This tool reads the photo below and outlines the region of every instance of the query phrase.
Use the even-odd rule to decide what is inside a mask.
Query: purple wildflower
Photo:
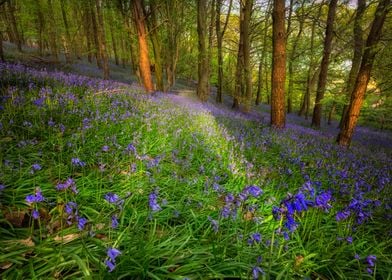
[[[83,167],[87,164],[86,163],[82,161],[78,158],[72,158],[71,161],[72,165],[76,166],[77,167]]]
[[[112,204],[117,203],[119,200],[119,196],[117,194],[110,192],[105,195],[105,200]]]
[[[107,251],[107,255],[112,261],[116,261],[115,260],[121,253],[122,252],[115,248],[109,248]]]
[[[155,190],[149,194],[149,205],[150,209],[154,212],[160,211],[162,209],[161,207],[158,203],[158,192],[155,188]]]
[[[78,228],[79,230],[83,230],[85,226],[88,221],[87,219],[83,217],[79,217],[78,220]]]
[[[36,163],[32,165],[32,169],[33,173],[34,171],[38,171],[42,169],[41,165],[37,163]]]
[[[113,215],[111,218],[111,226],[114,230],[115,229],[118,227],[119,223],[116,215]]]
[[[35,194],[27,195],[25,199],[27,203],[36,203],[41,202],[45,199],[44,198],[40,189],[37,189]]]
[[[40,215],[38,210],[34,209],[32,211],[32,216],[35,220],[39,219]]]
[[[259,279],[260,275],[261,274],[265,274],[265,272],[258,266],[254,266],[252,269],[252,276],[254,280],[255,280]]]
[[[116,265],[114,261],[110,260],[105,260],[105,265],[108,267],[109,271],[110,272],[111,272],[115,269]]]
[[[252,195],[253,197],[257,197],[261,195],[262,195],[263,191],[259,187],[254,185],[249,185],[251,186],[247,186],[243,191],[245,193]]]
[[[376,257],[375,255],[370,255],[366,257],[366,261],[368,265],[368,266],[373,267],[375,266],[375,262],[377,258]]]
[[[104,145],[102,148],[103,153],[104,152],[108,152],[110,148],[108,147],[110,146]]]
[[[213,219],[209,216],[208,219],[211,223],[211,225],[215,233],[218,232],[219,228],[219,224],[218,221],[217,221]]]

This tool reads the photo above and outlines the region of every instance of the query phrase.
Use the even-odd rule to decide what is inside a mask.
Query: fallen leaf
[[[56,236],[54,237],[54,241],[58,242],[67,243],[68,243],[80,237],[80,234],[67,234],[69,235],[60,236]]]

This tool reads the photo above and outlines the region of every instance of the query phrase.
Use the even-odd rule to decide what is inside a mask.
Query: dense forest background
[[[120,1],[90,0],[86,1],[64,0],[11,0],[0,2],[0,32],[2,40],[13,42],[21,52],[24,45],[35,48],[42,62],[55,64],[63,60],[70,63],[83,59],[96,64],[102,71],[103,78],[110,78],[110,63],[130,68],[130,74],[138,79],[148,91],[170,91],[180,82],[186,82],[198,87],[197,91],[201,100],[206,100],[212,92],[216,95],[216,102],[222,102],[222,96],[232,99],[233,106],[249,112],[251,104],[274,103],[271,94],[277,91],[271,75],[277,62],[273,60],[273,42],[277,42],[273,28],[278,20],[273,21],[273,14],[279,9],[283,10],[283,24],[279,27],[285,31],[280,41],[285,58],[283,62],[285,75],[280,78],[282,84],[279,111],[272,105],[272,113],[281,112],[280,121],[282,127],[284,112],[295,113],[308,119],[313,115],[312,126],[320,128],[320,120],[324,117],[329,125],[333,119],[341,120],[343,112],[347,111],[351,96],[364,52],[370,47],[375,56],[372,70],[361,112],[360,123],[383,129],[391,129],[392,53],[392,21],[390,16],[386,16],[390,7],[390,1],[334,1],[304,0],[294,1],[212,0],[190,1],[168,0],[163,1],[151,0]],[[376,9],[384,10],[384,21],[381,25],[379,37],[372,46],[366,46],[376,13]]]

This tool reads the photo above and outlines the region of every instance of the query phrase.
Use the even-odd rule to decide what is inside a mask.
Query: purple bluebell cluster
[[[76,222],[76,224],[79,230],[84,230],[85,227],[88,222],[88,219],[79,215],[78,206],[76,202],[70,201],[66,203],[65,208],[65,212],[67,215],[67,224],[70,225]]]
[[[32,204],[35,206],[33,207],[38,207],[38,204],[44,201],[45,199],[40,189],[38,188],[37,188],[34,194],[27,195],[25,199],[28,204]],[[35,219],[39,219],[40,217],[39,211],[35,208],[33,209],[32,210],[32,217]]]
[[[72,178],[68,178],[65,182],[61,182],[56,185],[56,190],[59,191],[71,190],[74,194],[78,194],[78,189],[77,191],[76,183]]]
[[[157,212],[161,210],[162,209],[158,202],[159,192],[159,191],[156,187],[149,195],[149,206],[152,212]]]
[[[83,167],[87,164],[86,163],[78,158],[72,158],[71,161],[72,165],[76,167]]]
[[[121,253],[121,251],[115,248],[111,248],[113,247],[109,248],[108,247],[107,254],[108,259],[104,261],[109,271],[110,272],[111,272],[115,269],[116,265],[116,259]]]

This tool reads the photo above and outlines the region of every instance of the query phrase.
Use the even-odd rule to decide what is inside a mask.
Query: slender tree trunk
[[[391,4],[391,0],[380,0],[380,1],[377,7],[371,29],[367,39],[360,67],[358,72],[353,90],[351,96],[350,102],[344,122],[337,139],[339,145],[347,147],[350,145],[352,137],[360,112],[364,97],[370,77],[371,71],[375,57],[377,53],[377,45],[380,39],[383,26],[389,9]]]
[[[208,54],[207,60],[209,64],[208,69],[208,79],[211,75],[211,71],[212,65],[211,65],[213,46],[214,25],[216,23],[215,16],[216,18],[215,11],[216,11],[215,6],[215,1],[217,0],[212,0],[210,6],[210,21],[208,31],[208,51],[207,56]],[[208,93],[209,95],[211,91],[210,84],[208,86]]]
[[[258,105],[261,103],[262,99],[261,95],[263,88],[263,74],[264,70],[263,67],[266,60],[265,58],[267,49],[267,41],[268,31],[270,16],[269,17],[272,6],[271,4],[271,0],[268,0],[267,6],[266,17],[264,21],[264,27],[263,42],[263,46],[261,54],[261,58],[258,71],[259,71],[257,92],[255,104]]]
[[[208,89],[209,91],[209,76],[208,78],[209,70],[209,66],[207,44],[206,45],[207,29],[206,23],[207,15],[207,0],[197,0],[197,21],[198,43],[198,79],[197,94],[201,101],[203,102],[207,101],[209,94]]]
[[[7,15],[8,13],[8,20],[10,25],[10,29],[13,37],[13,43],[15,43],[19,52],[22,52],[22,40],[21,35],[18,28],[15,13],[16,7],[14,1],[7,1],[5,5],[6,10],[5,8]]]
[[[244,47],[243,49],[244,53],[244,65],[245,87],[245,95],[246,99],[244,108],[245,112],[249,112],[251,108],[251,104],[253,99],[252,96],[252,72],[250,58],[250,39],[249,35],[250,31],[250,24],[252,8],[253,4],[253,0],[242,0],[244,3],[244,10],[243,31],[244,41],[243,39]]]
[[[66,61],[66,63],[71,63],[72,61],[70,50],[71,41],[71,37],[69,31],[69,26],[67,17],[66,12],[66,5],[65,1],[67,0],[62,0],[60,1],[61,7],[61,11],[64,25],[65,31],[65,38],[63,39],[64,43],[64,50]]]
[[[244,56],[243,58],[244,52],[243,50],[244,46],[243,25],[244,16],[242,6],[240,9],[240,35],[238,47],[237,60],[235,76],[235,90],[234,94],[233,99],[232,109],[239,109],[240,99],[242,95],[243,89],[243,83],[244,79],[243,75],[244,73],[243,69],[244,65]]]
[[[271,81],[272,86],[271,99],[271,126],[278,128],[285,128],[285,89],[286,67],[286,59],[285,26],[285,0],[274,0],[273,13],[273,57]]]
[[[43,35],[45,27],[44,17],[42,13],[41,2],[40,0],[37,0],[35,4],[35,16],[38,38],[38,47],[39,55],[42,57],[44,53],[44,39]]]
[[[139,50],[139,67],[141,79],[143,83],[145,89],[148,94],[154,91],[153,81],[151,75],[149,55],[148,50],[148,46],[147,31],[144,17],[143,6],[142,0],[133,0],[132,3],[132,10],[138,36]]]
[[[1,30],[0,31],[0,57],[1,61],[3,61],[4,63],[5,60],[3,48],[3,34]]]
[[[357,0],[357,9],[354,24],[354,53],[352,61],[352,64],[347,83],[345,91],[346,93],[347,99],[349,99],[354,86],[355,80],[360,66],[363,49],[364,42],[363,37],[363,31],[361,25],[362,18],[364,13],[366,9],[366,0]],[[345,119],[347,113],[348,105],[344,104],[340,121],[339,128],[342,128],[343,124],[343,120]]]
[[[110,73],[108,57],[106,43],[106,39],[102,9],[102,0],[95,0],[97,16],[98,23],[97,27],[99,42],[99,46],[102,62],[103,78],[105,79],[109,79],[110,77]]]
[[[327,124],[330,125],[331,125],[333,116],[335,112],[336,108],[336,104],[337,103],[333,102],[330,110],[328,116],[328,120]]]
[[[115,64],[118,65],[119,65],[119,58],[117,46],[116,38],[113,26],[114,24],[110,24],[110,32],[112,44],[112,47],[115,60]],[[113,23],[114,19],[112,13],[112,11],[109,11],[109,21],[112,23]]]
[[[91,24],[93,32],[92,34],[95,47],[94,45],[94,50],[96,59],[97,67],[100,69],[104,68],[103,67],[102,63],[102,59],[100,51],[100,44],[99,39],[98,26],[96,17],[96,13],[93,6],[94,6],[91,0],[88,0],[89,4],[91,20]]]
[[[151,0],[150,3],[150,17],[148,21],[150,32],[150,38],[152,43],[154,55],[155,67],[156,89],[159,91],[164,91],[163,74],[163,70],[161,50],[161,40],[158,31],[158,22],[157,18],[156,11],[158,7],[155,0]]]
[[[57,44],[57,27],[54,15],[53,5],[52,4],[52,0],[48,0],[47,2],[48,6],[48,10],[49,28],[48,32],[49,38],[49,44],[51,53],[54,58],[54,59],[57,63],[59,60],[59,52]]]
[[[228,10],[223,28],[221,28],[221,11],[222,1],[224,0],[216,0],[216,26],[217,46],[218,68],[217,94],[216,98],[216,102],[221,103],[222,103],[222,94],[223,72],[223,56],[222,49],[224,33],[225,33],[230,15],[231,10],[232,6],[232,0],[230,0]]]
[[[324,97],[325,90],[327,81],[327,75],[330,55],[332,47],[333,29],[334,20],[336,12],[337,4],[337,0],[330,0],[327,21],[326,33],[324,41],[324,51],[322,60],[321,65],[321,69],[319,77],[315,103],[313,113],[311,126],[318,128],[320,128],[321,123],[322,109],[322,105],[321,103]]]

